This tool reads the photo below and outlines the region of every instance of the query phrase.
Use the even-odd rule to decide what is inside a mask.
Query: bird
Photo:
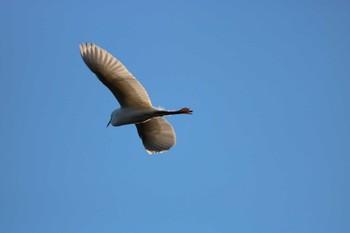
[[[123,64],[116,58],[105,50],[93,43],[83,43],[79,45],[81,57],[87,66],[97,77],[112,93],[120,104],[120,108],[112,111],[107,127],[111,124],[113,126],[119,126],[131,124],[135,124],[139,136],[147,153],[150,154],[162,153],[167,151],[176,144],[176,136],[173,127],[163,116],[167,116],[181,114],[192,114],[193,111],[186,107],[179,110],[164,110],[153,106],[147,92],[143,86]]]

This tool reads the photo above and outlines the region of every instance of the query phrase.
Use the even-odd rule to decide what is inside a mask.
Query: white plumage
[[[183,108],[177,111],[160,110],[152,106],[151,101],[145,89],[138,81],[126,68],[123,64],[106,51],[94,44],[86,43],[80,44],[80,53],[85,63],[91,71],[95,73],[100,81],[109,88],[120,104],[121,108],[114,110],[111,115],[111,118],[107,126],[110,124],[117,126],[129,124],[135,124],[139,135],[147,152],[150,154],[164,152],[170,149],[176,142],[176,137],[173,128],[162,116],[178,114],[192,114],[191,110],[187,108]]]

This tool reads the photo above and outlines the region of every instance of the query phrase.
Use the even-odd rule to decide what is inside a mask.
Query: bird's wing
[[[160,153],[165,152],[175,145],[176,139],[175,133],[173,127],[168,122],[168,121],[161,117],[155,117],[148,121],[140,124],[136,124],[137,130],[140,137],[146,150],[149,154]]]
[[[89,68],[93,72],[97,75],[98,79],[106,86],[107,86],[117,99],[122,107],[143,107],[148,108],[152,106],[150,99],[146,91],[142,85],[137,80],[126,68],[122,63],[106,51],[94,44],[84,43],[80,45],[80,52],[83,59],[85,63]]]

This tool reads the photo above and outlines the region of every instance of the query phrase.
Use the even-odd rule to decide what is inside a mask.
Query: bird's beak
[[[111,121],[111,118],[106,126],[107,127],[110,125]]]

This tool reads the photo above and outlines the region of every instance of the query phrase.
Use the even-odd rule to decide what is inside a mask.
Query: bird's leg
[[[177,111],[173,111],[175,115],[176,114],[191,114],[194,112],[188,108],[183,108]]]
[[[183,108],[181,109],[176,111],[172,111],[162,110],[157,111],[156,115],[159,116],[173,115],[178,114],[192,114],[193,111],[188,108]]]

